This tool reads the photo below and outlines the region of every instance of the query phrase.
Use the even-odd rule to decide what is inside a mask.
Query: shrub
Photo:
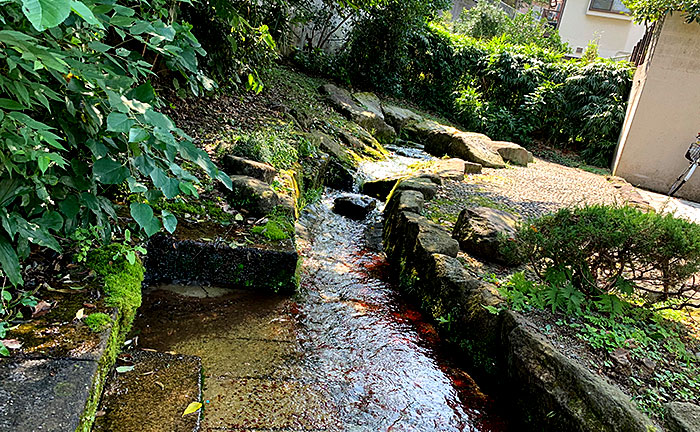
[[[568,47],[532,14],[520,15],[510,21],[508,30],[483,40],[450,32],[449,22],[425,22],[432,15],[408,3],[399,5],[389,2],[370,11],[353,32],[350,51],[344,60],[347,67],[316,67],[345,81],[349,77],[354,85],[372,87],[382,92],[419,101],[426,108],[434,110],[472,130],[489,134],[493,139],[519,141],[524,144],[536,139],[562,147],[572,147],[581,152],[586,161],[601,166],[609,165],[623,123],[634,69],[630,63],[597,59],[589,63],[564,60],[562,54],[568,51]],[[498,8],[483,2],[479,8]],[[413,11],[403,18],[402,11]],[[398,28],[391,27],[395,21],[400,23]]]
[[[590,297],[608,293],[645,294],[650,302],[664,301],[672,298],[683,300],[685,294],[699,291],[699,286],[690,279],[700,271],[700,225],[654,212],[646,212],[627,206],[597,206],[569,209],[563,209],[555,213],[526,223],[519,229],[515,246],[521,256],[529,261],[540,278],[545,280],[553,274],[565,274],[578,289]]]
[[[501,9],[496,1],[486,0],[478,0],[477,5],[471,8],[463,10],[454,26],[455,32],[468,36],[481,39],[489,39],[504,34],[509,28],[510,18],[503,9]]]
[[[246,0],[199,0],[182,6],[182,17],[193,26],[192,32],[208,54],[204,60],[204,68],[220,82],[241,88],[247,88],[259,91],[263,88],[257,71],[268,69],[277,56],[275,37],[280,38],[288,32],[289,12],[287,5],[281,0],[265,0],[258,2]]]
[[[371,6],[367,8],[367,12],[357,23],[352,32],[348,56],[348,64],[353,66],[350,72],[352,82],[359,86],[378,88],[388,93],[402,94],[402,76],[411,61],[410,42],[415,35],[421,35],[428,21],[436,16],[439,11],[449,6],[447,0],[385,0],[376,2],[370,2]]]
[[[302,142],[302,138],[292,134],[289,123],[278,127],[273,127],[269,130],[258,131],[241,136],[233,137],[235,141],[232,145],[230,151],[233,155],[258,161],[270,164],[278,170],[289,169],[298,161],[299,157],[297,145]]]

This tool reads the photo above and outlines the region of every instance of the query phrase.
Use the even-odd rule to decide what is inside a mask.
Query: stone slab
[[[225,172],[230,175],[241,175],[253,177],[268,184],[271,184],[278,172],[270,165],[227,154],[222,161],[222,166]]]
[[[90,360],[60,359],[32,359],[28,360],[0,360],[0,430],[16,432],[74,432],[80,423],[80,418],[85,408],[85,403],[89,396],[93,378],[98,369],[98,362]]]
[[[169,354],[149,351],[137,350],[124,352],[121,356],[128,355],[133,365],[133,370],[112,375],[105,388],[100,408],[104,415],[97,417],[92,432],[192,432],[199,430],[200,412],[193,413],[186,416],[181,415],[191,402],[201,402],[201,380],[202,366],[199,358],[191,356]]]
[[[215,380],[208,380],[206,391],[223,396],[208,404],[205,426],[214,430],[238,430],[242,429],[267,430],[343,430],[338,423],[338,414],[330,399],[318,385],[290,380],[233,379],[224,378]],[[275,406],[274,412],[269,410],[269,406]]]

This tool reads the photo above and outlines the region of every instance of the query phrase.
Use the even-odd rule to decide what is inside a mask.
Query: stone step
[[[201,414],[202,410],[183,416],[185,409],[193,402],[202,402],[202,364],[199,357],[142,350],[124,351],[117,363],[118,367],[134,367],[130,370],[114,369],[105,387],[94,426],[92,432],[193,432],[199,430]],[[129,359],[126,363],[122,359]]]

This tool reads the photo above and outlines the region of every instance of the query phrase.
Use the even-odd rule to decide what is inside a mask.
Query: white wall
[[[646,62],[637,70],[634,87],[612,172],[633,184],[666,194],[674,180],[689,165],[683,156],[700,128],[700,23],[687,24],[679,12],[665,18],[657,43],[652,48]],[[696,173],[677,195],[700,202],[700,173]]]
[[[569,43],[572,50],[572,56],[580,57],[582,53],[577,53],[577,48],[585,49],[589,41],[599,37],[598,50],[600,56],[609,58],[629,55],[638,41],[643,37],[646,28],[642,25],[634,24],[630,17],[624,15],[594,11],[589,10],[590,0],[567,0],[564,8],[559,27],[559,32],[563,40]]]

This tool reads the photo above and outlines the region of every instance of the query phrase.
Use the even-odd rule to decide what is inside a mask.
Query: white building
[[[629,56],[637,43],[644,35],[646,29],[644,25],[635,24],[627,13],[629,10],[623,5],[621,0],[558,0],[555,7],[557,11],[556,15],[557,27],[562,40],[568,43],[572,50],[571,56],[580,57],[591,40],[598,40],[598,50],[599,56],[609,58],[625,58]]]

